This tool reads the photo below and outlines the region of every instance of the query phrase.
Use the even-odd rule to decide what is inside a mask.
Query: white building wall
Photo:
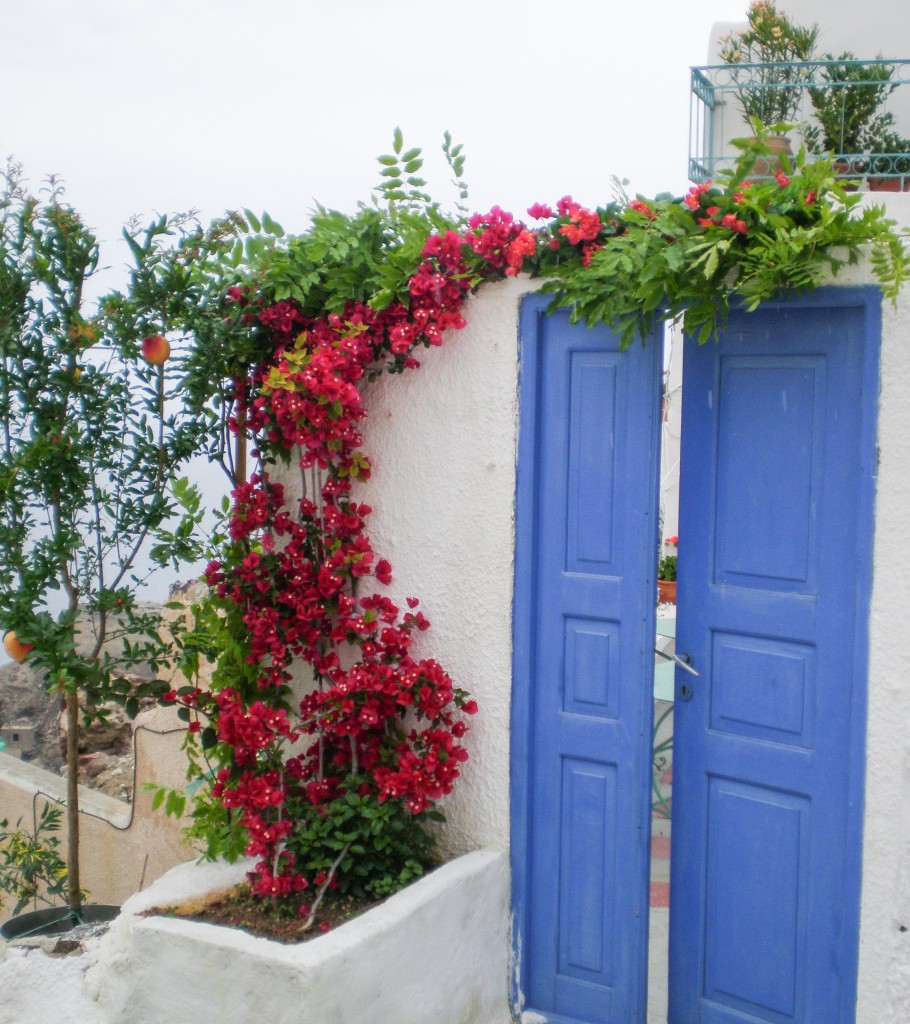
[[[443,347],[420,351],[421,369],[375,382],[365,396],[369,411],[364,445],[373,465],[372,479],[361,488],[360,497],[375,509],[366,526],[378,556],[388,558],[394,568],[390,595],[404,607],[405,596],[417,596],[432,628],[418,636],[413,654],[438,660],[458,685],[470,691],[480,706],[466,741],[472,753],[460,784],[447,804],[446,852],[454,855],[480,848],[509,849],[509,733],[517,418],[518,304],[531,283],[511,280],[485,290],[467,301],[465,330],[448,333]]]
[[[662,538],[678,536],[680,442],[681,438],[683,336],[680,324],[673,324],[666,329],[664,343],[664,364],[661,433],[660,506],[662,517]],[[663,545],[660,555],[677,553],[675,548]]]
[[[870,641],[864,847],[857,1024],[906,1024],[910,1019],[910,758],[910,674],[908,670],[908,627],[906,610],[910,605],[910,407],[910,289],[905,288],[897,308],[884,304],[878,444],[880,456],[875,514],[874,575],[870,619]],[[910,194],[888,198],[888,209],[906,231],[910,229]],[[870,279],[859,268],[843,279],[845,283]]]

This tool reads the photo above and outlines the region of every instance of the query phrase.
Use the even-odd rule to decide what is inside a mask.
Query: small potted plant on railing
[[[803,133],[807,146],[812,153],[831,152],[836,156],[835,167],[844,177],[863,174],[868,162],[857,160],[857,156],[871,150],[875,139],[880,138],[893,121],[892,115],[883,112],[883,102],[896,86],[892,79],[894,68],[886,64],[858,62],[853,53],[846,51],[837,57],[826,53],[819,75],[826,84],[808,88],[817,124],[809,125]]]
[[[677,573],[677,553],[668,553],[660,557],[658,564],[658,591],[659,603],[666,604],[676,604]],[[678,542],[678,536],[673,536],[665,539],[665,546],[675,549]]]
[[[745,121],[752,127],[756,122],[773,126],[793,122],[799,109],[805,84],[811,77],[811,68],[804,66],[804,62],[812,60],[819,31],[817,25],[807,28],[796,24],[769,0],[755,0],[747,10],[748,28],[733,33],[721,39],[720,60],[734,68],[732,74]],[[772,152],[790,154],[790,141],[785,135],[775,134],[765,140]],[[742,66],[742,75],[735,69]]]
[[[870,143],[870,166],[869,187],[871,191],[886,191],[891,192],[910,191],[910,140],[892,131],[885,131]]]

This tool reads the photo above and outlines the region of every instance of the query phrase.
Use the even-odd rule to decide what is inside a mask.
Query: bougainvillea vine
[[[402,609],[380,590],[392,581],[392,566],[374,551],[365,527],[372,509],[360,499],[372,467],[362,439],[365,385],[380,373],[417,369],[417,351],[464,327],[463,302],[481,283],[525,272],[550,277],[557,304],[576,303],[575,315],[612,322],[630,342],[635,329],[644,334],[658,314],[693,308],[694,326],[717,322],[730,298],[731,267],[736,267],[744,297],[775,286],[776,274],[802,269],[801,287],[811,287],[834,264],[817,246],[819,225],[849,249],[848,209],[840,220],[817,197],[824,190],[849,203],[827,164],[754,185],[737,179],[694,186],[684,198],[624,199],[592,211],[564,196],[553,208],[537,203],[528,210],[533,228],[499,208],[425,232],[403,287],[385,288],[381,299],[349,298],[332,312],[308,310],[308,295],[267,282],[229,288],[222,317],[257,337],[258,359],[235,377],[232,428],[250,435],[257,471],[234,487],[224,549],[205,571],[216,614],[210,624],[234,652],[221,660],[211,689],[189,686],[171,692],[211,764],[211,799],[243,836],[243,849],[257,860],[251,883],[259,896],[283,896],[330,884],[381,896],[420,872],[431,845],[426,822],[440,816],[434,806],[451,791],[469,754],[463,741],[476,705],[435,660],[413,654],[414,635],[430,627],[413,596]],[[299,467],[302,497],[290,499],[276,469],[290,461]],[[779,257],[771,250],[783,227],[788,240],[804,229],[808,241]],[[874,217],[855,230],[856,246],[884,229]],[[314,682],[295,696],[295,666],[308,665]],[[903,265],[892,247],[891,285]],[[613,305],[601,310],[602,295],[614,294]],[[756,251],[765,252],[766,263],[756,269]],[[427,223],[443,220],[434,206]],[[412,167],[414,150],[401,158]]]

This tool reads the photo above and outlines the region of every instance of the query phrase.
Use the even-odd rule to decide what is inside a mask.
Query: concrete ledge
[[[30,795],[38,793],[61,805],[66,802],[66,780],[61,776],[0,752],[0,786],[8,786]],[[99,791],[79,785],[79,803],[81,812],[101,818],[118,828],[127,828],[131,819],[131,805]]]
[[[127,903],[121,916],[102,941],[97,962],[86,980],[109,1024],[159,1024],[163,1021],[217,1020],[221,1024],[247,1024],[252,1018],[282,1024],[504,1024],[508,1021],[508,865],[505,853],[483,851],[464,855],[428,875],[373,910],[327,934],[297,946],[284,945],[228,928],[171,918],[136,916],[149,907],[174,905],[189,897],[223,889],[242,879],[249,865],[180,865]]]

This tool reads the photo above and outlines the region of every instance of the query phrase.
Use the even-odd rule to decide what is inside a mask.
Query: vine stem
[[[338,856],[333,863],[325,880],[320,888],[309,915],[301,930],[307,932],[314,922],[317,911],[343,859],[351,846],[351,842],[349,841]]]

